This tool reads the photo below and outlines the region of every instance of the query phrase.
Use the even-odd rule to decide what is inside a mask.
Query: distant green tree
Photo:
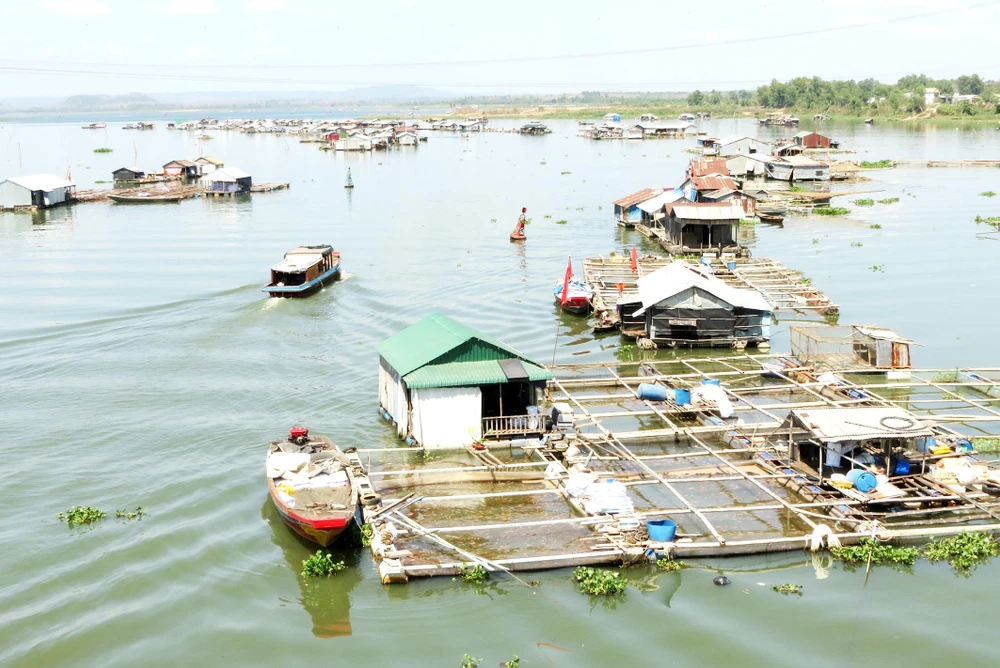
[[[722,103],[722,96],[720,92],[713,90],[708,96],[708,103],[712,105],[718,105]]]
[[[695,90],[687,96],[687,100],[690,105],[700,105],[704,103],[704,94],[699,90]]]
[[[957,91],[961,94],[969,94],[982,95],[985,85],[978,74],[960,76],[956,81]]]

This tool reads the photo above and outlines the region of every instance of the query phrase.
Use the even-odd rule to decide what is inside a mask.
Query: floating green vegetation
[[[812,240],[812,244],[814,245],[819,244],[819,239],[817,238],[813,238]]]
[[[775,585],[772,586],[772,590],[785,596],[792,595],[802,596],[802,591],[803,587],[800,585],[790,584]]]
[[[863,243],[861,242],[852,242],[851,245],[853,247],[863,247]]]
[[[988,197],[993,197],[997,194],[993,191],[990,190],[979,193],[979,196]]]
[[[548,219],[552,218],[552,216],[551,214],[547,214],[542,217]]]
[[[98,148],[93,151],[95,153],[109,153],[113,152],[113,149],[105,147],[101,148]]]
[[[789,192],[804,192],[805,190],[804,188],[799,186],[791,185],[788,189]]]
[[[877,265],[873,265],[868,268],[873,272],[879,272],[884,273],[885,270],[884,265],[879,264]]]
[[[932,562],[947,561],[956,571],[966,574],[977,566],[1000,554],[1000,545],[993,536],[982,532],[960,534],[949,538],[931,541],[924,549],[924,555]]]
[[[502,664],[503,668],[519,668],[520,662],[518,654],[514,654],[510,660],[506,661]]]
[[[89,525],[106,518],[106,512],[94,507],[84,506],[75,506],[64,513],[58,513],[58,519],[67,522],[68,526]]]
[[[857,199],[853,201],[854,205],[865,207],[869,207],[874,206],[876,200],[867,198],[863,198],[861,199]]]
[[[363,547],[370,547],[373,535],[373,528],[371,524],[366,523],[360,526],[360,542]]]
[[[756,226],[760,221],[752,219],[741,218],[739,222],[740,226]]]
[[[880,229],[882,228],[881,224],[877,223],[873,223],[869,225],[870,229]]]
[[[627,579],[619,573],[611,571],[589,567],[578,567],[573,572],[573,578],[578,584],[581,592],[593,595],[615,596],[624,593],[627,587]]]
[[[889,198],[885,198],[876,201],[880,204],[884,204],[886,205],[896,203],[900,201],[900,198],[896,197]]]
[[[542,161],[538,164],[542,165],[546,165],[547,163],[546,161]]]
[[[492,218],[490,222],[493,223],[497,223],[497,219],[496,218]]]
[[[931,382],[940,383],[952,383],[957,382],[957,370],[955,371],[944,371],[936,373],[933,377]]]
[[[1000,437],[988,436],[977,436],[972,438],[973,446],[978,452],[987,453],[996,453],[1000,452]]]
[[[897,547],[889,545],[882,545],[872,538],[863,538],[857,546],[831,548],[830,551],[833,557],[848,564],[899,565],[912,566],[916,561],[919,555],[917,548],[909,547]]]
[[[849,214],[851,210],[841,207],[821,206],[823,207],[816,207],[813,211],[816,215],[831,216],[839,216]]]
[[[462,579],[466,582],[481,583],[490,578],[490,572],[485,569],[481,564],[477,564],[472,568],[467,570],[464,566],[460,567],[460,572]]]
[[[482,662],[482,658],[476,658],[466,653],[463,657],[461,664],[461,668],[478,668]]]
[[[124,509],[116,511],[116,518],[128,521],[136,520],[140,520],[148,513],[142,508],[138,506],[135,510],[131,511]]]
[[[568,221],[564,219],[561,219],[556,221],[556,224],[561,225],[565,225],[569,222]]]
[[[884,160],[872,161],[862,161],[859,166],[864,169],[882,169],[895,167],[893,161],[889,159],[882,159]]]
[[[329,577],[346,569],[344,561],[335,562],[332,556],[329,552],[324,553],[322,550],[319,550],[307,559],[302,561],[303,568],[301,572],[302,576],[317,577]]]
[[[562,170],[561,175],[570,175],[571,173],[571,171],[563,171]]]
[[[575,211],[583,211],[584,209],[584,207],[576,207]]]
[[[603,210],[603,206],[600,205],[597,207],[598,211],[599,211]]]
[[[661,558],[656,560],[656,565],[659,570],[667,572],[677,572],[687,567],[686,563],[682,561],[677,561],[667,558]]]
[[[978,224],[986,224],[1000,229],[1000,216],[992,217],[985,217],[977,215],[974,220]]]

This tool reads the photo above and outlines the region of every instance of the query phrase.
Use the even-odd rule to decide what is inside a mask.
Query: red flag
[[[638,260],[637,249],[634,244],[631,253],[631,268],[634,273],[638,273]]]
[[[572,264],[570,256],[564,279],[563,290],[560,299],[560,305],[563,307],[568,300],[569,284],[571,278],[573,274]]]
[[[68,167],[66,178],[67,181],[72,181],[71,169],[72,168]]]

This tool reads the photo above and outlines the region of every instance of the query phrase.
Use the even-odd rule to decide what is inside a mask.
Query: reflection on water
[[[350,636],[352,632],[350,617],[350,595],[355,585],[362,580],[358,562],[359,550],[344,539],[326,549],[337,559],[343,559],[348,568],[328,578],[302,576],[302,562],[319,548],[315,544],[309,543],[289,529],[280,518],[271,500],[267,498],[261,510],[262,518],[270,525],[272,542],[280,548],[300,587],[301,597],[298,601],[311,618],[313,635],[319,638],[332,638]]]

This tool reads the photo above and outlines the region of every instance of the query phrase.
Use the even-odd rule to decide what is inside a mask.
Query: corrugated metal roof
[[[716,175],[709,175],[705,176],[692,176],[690,179],[698,191],[712,191],[722,189],[728,189],[735,190],[737,187],[733,179],[728,176]]]
[[[725,188],[709,192],[703,193],[702,196],[708,199],[720,199],[736,192],[738,192],[734,189]]]
[[[203,156],[198,158],[195,162],[200,163],[206,163],[213,164],[217,166],[223,166],[224,162],[212,156]]]
[[[624,207],[630,207],[658,195],[663,192],[663,188],[645,188],[613,202],[614,205]]]
[[[74,183],[65,179],[49,174],[39,174],[26,176],[11,177],[6,180],[29,190],[51,191],[60,188],[71,187],[75,185]]]
[[[377,351],[397,373],[404,376],[437,360],[468,343],[481,343],[492,348],[493,356],[497,358],[518,358],[527,362],[532,362],[516,350],[497,339],[473,329],[441,314],[433,314],[399,332],[380,343]],[[460,359],[448,359],[449,362],[482,361],[482,357],[475,359],[476,354],[464,354]]]
[[[923,420],[903,409],[894,407],[864,407],[862,408],[841,408],[794,410],[790,413],[818,439],[825,442],[879,438],[908,438],[934,435],[931,422]]]
[[[772,311],[773,307],[763,294],[755,290],[735,288],[728,285],[713,275],[687,263],[678,261],[667,265],[647,275],[640,277],[637,281],[639,297],[643,307],[634,314],[639,316],[650,307],[689,288],[696,287],[712,294],[734,306],[766,312]]]
[[[691,203],[667,205],[667,212],[672,213],[677,218],[691,220],[737,220],[743,217],[745,213],[741,206],[728,203],[703,203]]]
[[[648,213],[652,213],[662,209],[664,205],[678,201],[684,198],[684,193],[679,189],[671,189],[664,192],[650,199],[643,201],[638,204],[639,209]]]
[[[854,329],[860,333],[871,338],[880,339],[903,343],[911,344],[916,343],[909,339],[902,337],[893,330],[877,327],[855,325]]]
[[[169,162],[164,165],[164,168],[168,167],[172,165],[176,165],[186,167],[194,167],[198,165],[194,162],[186,159],[180,159],[178,160],[174,160]]]
[[[470,386],[506,383],[508,379],[499,360],[455,362],[453,363],[423,366],[404,376],[407,387],[411,389]],[[537,365],[523,361],[521,363],[527,373],[527,381],[545,381],[553,377],[551,372]]]
[[[699,177],[705,176],[711,174],[715,174],[729,176],[729,171],[728,166],[725,158],[693,158],[691,161],[691,170],[692,176]]]

